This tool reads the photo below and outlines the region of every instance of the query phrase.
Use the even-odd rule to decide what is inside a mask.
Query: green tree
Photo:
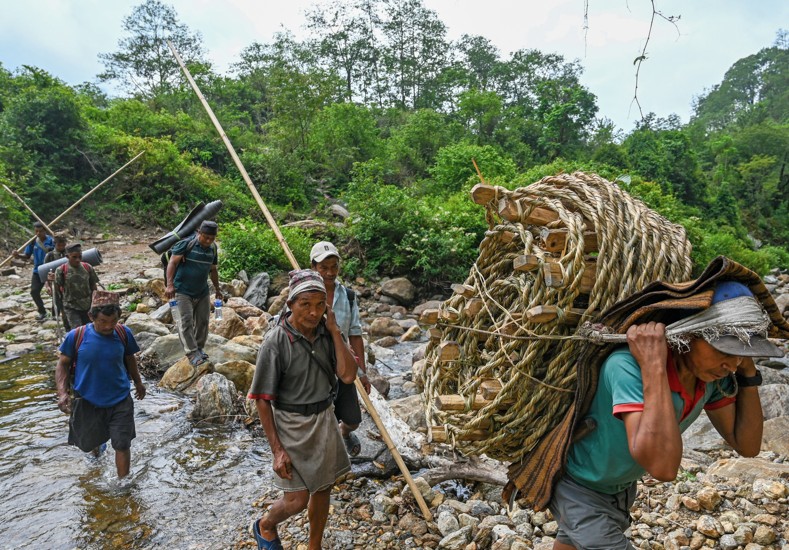
[[[127,92],[146,99],[151,99],[174,90],[180,78],[180,69],[166,42],[170,40],[186,64],[209,66],[204,57],[205,53],[200,33],[192,33],[186,25],[178,21],[178,17],[174,8],[157,0],[145,0],[145,2],[134,8],[131,14],[123,19],[122,28],[128,35],[118,41],[119,52],[99,54],[99,58],[105,66],[105,70],[97,76],[103,81],[117,80]]]

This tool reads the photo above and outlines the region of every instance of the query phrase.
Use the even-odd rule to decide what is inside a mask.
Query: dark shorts
[[[134,404],[130,394],[126,399],[111,407],[104,408],[95,406],[81,397],[77,397],[72,400],[72,411],[69,422],[69,431],[68,444],[77,446],[84,452],[89,452],[109,440],[116,451],[124,451],[130,448],[132,439],[136,437],[134,421]]]
[[[579,549],[618,550],[630,550],[634,548],[624,534],[630,525],[630,510],[636,498],[636,485],[635,481],[628,489],[613,495],[601,493],[579,484],[569,477],[564,475],[555,486],[549,507],[559,526],[556,540]]]
[[[348,425],[357,425],[361,423],[361,413],[358,401],[358,397],[356,388],[354,384],[348,384],[338,381],[337,395],[334,402],[335,408],[335,415],[338,420],[343,422]]]

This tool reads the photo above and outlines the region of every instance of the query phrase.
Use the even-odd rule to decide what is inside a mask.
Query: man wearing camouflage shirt
[[[82,261],[82,249],[80,243],[73,243],[66,248],[68,262],[58,267],[55,273],[55,280],[56,292],[61,292],[63,307],[68,324],[71,329],[87,324],[90,320],[88,314],[91,304],[91,300],[93,293],[97,288],[99,280],[93,268],[87,263]]]

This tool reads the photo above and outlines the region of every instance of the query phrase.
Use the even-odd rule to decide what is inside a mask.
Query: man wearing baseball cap
[[[344,286],[338,279],[341,258],[336,246],[326,240],[313,245],[310,255],[311,267],[321,275],[327,294],[327,301],[330,305],[340,327],[356,357],[359,370],[360,380],[368,393],[370,392],[370,383],[366,374],[364,346],[358,303],[354,291]],[[339,382],[335,403],[335,415],[339,423],[346,449],[350,457],[356,457],[361,451],[361,442],[354,433],[361,422],[361,412],[355,385]]]
[[[134,382],[136,399],[144,399],[146,391],[137,366],[135,354],[140,350],[130,329],[118,323],[120,316],[119,296],[112,292],[98,290],[94,292],[89,315],[93,323],[75,328],[69,332],[60,347],[60,356],[56,368],[56,381],[58,405],[61,411],[70,415],[68,442],[86,452],[93,452],[97,456],[110,440],[114,450],[117,473],[120,478],[129,474],[131,462],[131,442],[136,436],[134,420],[134,405],[130,393],[130,380]]]
[[[212,281],[215,291],[215,299],[224,300],[220,289],[217,266],[218,256],[215,240],[218,232],[217,222],[206,220],[201,223],[197,235],[180,241],[173,246],[171,256],[167,266],[166,276],[167,284],[165,293],[168,300],[176,298],[179,321],[177,324],[179,336],[184,351],[192,366],[198,366],[207,361],[208,356],[203,349],[207,341],[210,311],[210,302],[208,278]]]
[[[252,522],[250,529],[259,549],[283,549],[277,533],[277,524],[309,507],[309,550],[319,549],[329,512],[330,492],[337,478],[350,470],[350,465],[333,411],[334,391],[338,379],[349,384],[356,378],[357,366],[353,354],[345,341],[331,308],[326,301],[326,291],[321,275],[310,269],[290,271],[288,310],[266,336],[259,350],[254,377],[247,397],[254,400],[273,455],[274,483],[285,494],[272,505],[263,517]]]
[[[603,363],[594,397],[583,422],[596,427],[588,434],[572,443],[563,475],[554,487],[549,507],[560,526],[554,544],[555,550],[578,548],[634,548],[624,534],[630,523],[629,510],[635,500],[637,480],[646,472],[660,481],[671,481],[676,477],[682,456],[682,433],[704,410],[715,428],[730,446],[743,456],[756,456],[761,448],[763,418],[758,389],[762,378],[754,362],[755,357],[777,357],[784,354],[765,337],[772,321],[747,286],[735,281],[722,281],[715,286],[710,306],[666,326],[658,321],[632,325],[627,330],[627,346],[614,350]]]

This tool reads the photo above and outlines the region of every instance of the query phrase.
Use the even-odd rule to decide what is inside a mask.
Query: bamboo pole
[[[299,269],[298,263],[282,235],[276,222],[268,210],[235,151],[233,146],[204,96],[197,85],[176,49],[171,42],[167,41],[168,46],[207,113],[227,148],[233,160],[275,235],[287,257],[294,269]],[[354,383],[358,393],[361,397],[366,409],[376,425],[380,433],[412,492],[425,518],[431,520],[432,516],[421,494],[403,460],[393,443],[380,417],[377,413],[363,385],[357,376]]]
[[[294,269],[300,269],[297,262],[279,229],[278,225],[269,211],[258,192],[225,132],[199,88],[188,70],[179,54],[169,39],[167,44],[190,84],[203,106],[223,141],[240,173],[280,244]]]
[[[115,177],[119,173],[145,153],[145,151],[142,151],[134,157],[104,180],[94,187],[48,224],[49,226],[53,226],[106,183]],[[19,253],[23,252],[28,245],[35,240],[36,236],[33,236],[16,251]],[[0,268],[14,257],[12,254],[0,263]]]
[[[20,196],[4,184],[2,184],[3,188],[25,207],[35,219],[41,223],[49,234],[55,234],[44,221],[34,212]]]

